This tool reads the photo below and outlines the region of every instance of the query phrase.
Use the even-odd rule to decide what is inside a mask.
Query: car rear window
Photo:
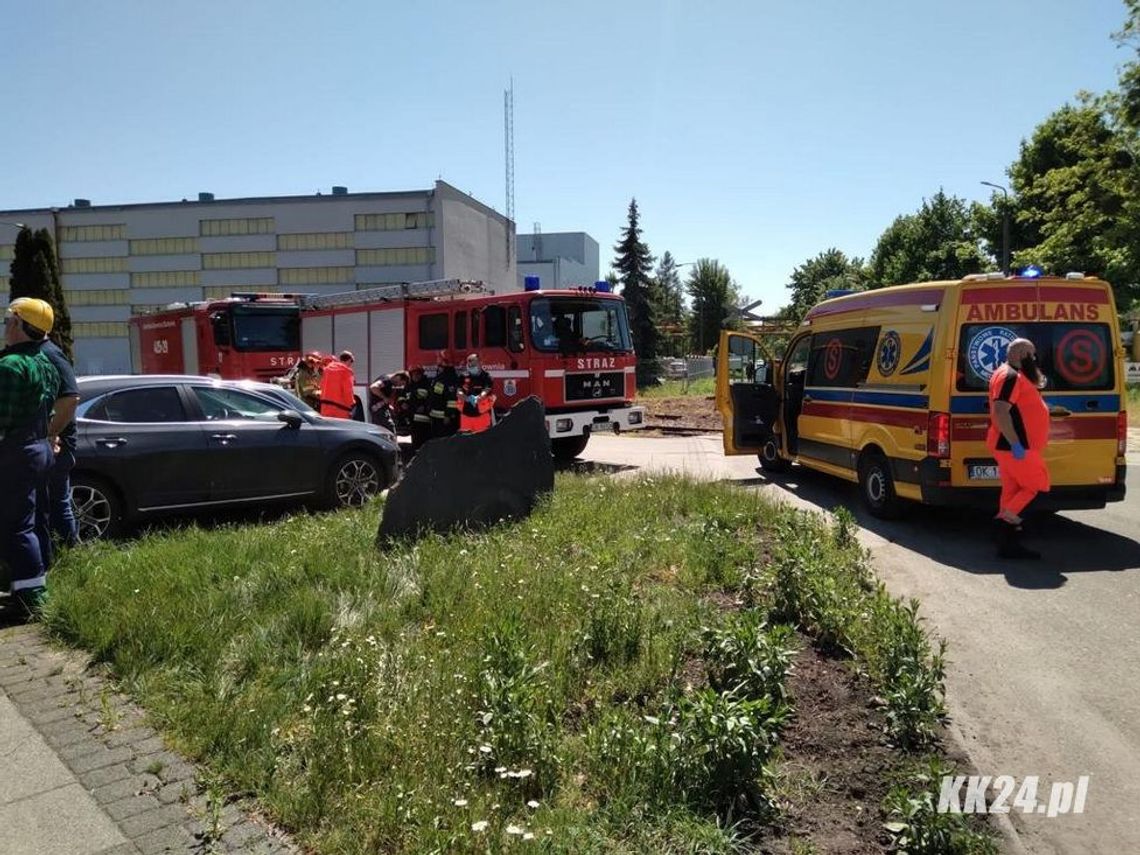
[[[995,369],[1005,362],[1008,344],[1016,338],[1026,338],[1034,342],[1041,370],[1048,380],[1047,391],[1100,391],[1113,389],[1115,385],[1115,371],[1111,331],[1108,324],[1073,323],[981,324],[963,325],[960,335],[957,378],[957,391],[985,391]]]

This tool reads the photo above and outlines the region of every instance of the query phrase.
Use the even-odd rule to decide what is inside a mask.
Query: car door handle
[[[113,449],[127,444],[127,439],[124,437],[118,437],[114,438],[110,438],[96,439],[95,442],[96,445],[104,448]]]
[[[219,433],[217,434],[212,434],[210,438],[224,445],[237,440],[237,435],[230,433]]]
[[[1049,408],[1049,413],[1052,418],[1065,418],[1072,415],[1072,411],[1063,406],[1056,406],[1056,405]]]
[[[802,402],[804,403],[808,403],[813,401],[813,399],[809,394],[805,394],[802,398]]]

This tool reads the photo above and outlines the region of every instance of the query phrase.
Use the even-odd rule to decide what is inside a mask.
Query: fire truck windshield
[[[534,348],[540,351],[569,353],[593,351],[616,352],[629,352],[631,347],[625,304],[619,300],[584,297],[552,297],[535,299],[530,304],[531,341]]]
[[[233,345],[235,350],[260,352],[273,351],[300,351],[300,320],[297,308],[290,306],[239,306],[232,309]]]

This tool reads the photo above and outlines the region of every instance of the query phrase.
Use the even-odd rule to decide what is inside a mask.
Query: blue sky
[[[631,196],[637,196],[651,252],[670,250],[680,262],[711,256],[727,265],[746,293],[774,308],[784,301],[784,284],[794,265],[830,246],[864,256],[896,214],[911,211],[938,188],[969,198],[986,198],[983,179],[1001,182],[1023,136],[1077,91],[1111,88],[1124,55],[1109,39],[1125,18],[1120,0],[811,0],[807,2],[357,2],[274,0],[97,2],[0,0],[3,50],[0,54],[0,209],[65,203],[79,195],[103,203],[178,199],[206,189],[221,197],[314,192],[341,183],[354,191],[423,188],[439,177],[504,210],[502,91],[513,74],[515,90],[516,206],[519,231],[586,230],[600,242],[605,270]]]

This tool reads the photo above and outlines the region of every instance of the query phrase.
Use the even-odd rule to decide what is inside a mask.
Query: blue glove
[[[1014,459],[1020,461],[1025,459],[1026,453],[1025,447],[1019,442],[1014,442],[1011,449],[1012,455]]]

